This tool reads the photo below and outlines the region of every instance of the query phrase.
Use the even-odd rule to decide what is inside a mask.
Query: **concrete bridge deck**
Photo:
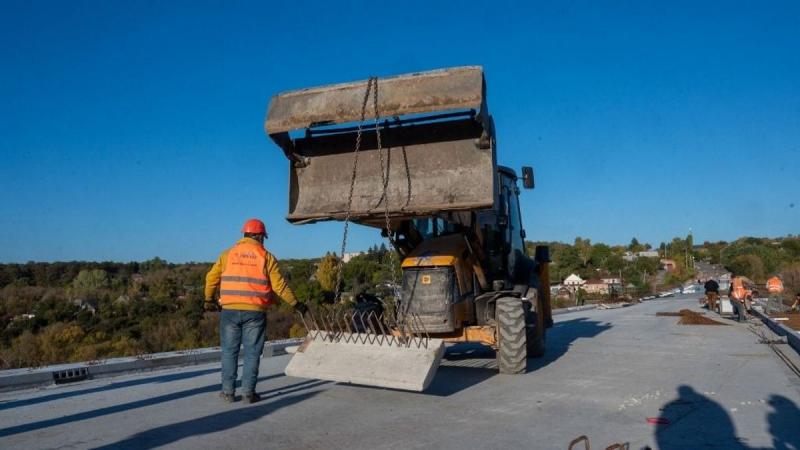
[[[593,449],[628,441],[631,449],[649,447],[667,449],[713,448],[728,449],[771,448],[800,449],[800,379],[767,345],[761,344],[747,326],[726,321],[728,326],[677,325],[678,317],[656,317],[656,312],[696,308],[698,293],[687,297],[660,299],[621,309],[584,311],[556,316],[557,325],[548,334],[548,354],[543,358],[529,361],[529,373],[516,376],[497,375],[492,353],[475,347],[453,347],[429,390],[422,394],[345,385],[286,377],[281,373],[289,355],[263,359],[258,390],[265,400],[253,405],[222,403],[218,397],[219,364],[209,364],[0,394],[0,448],[169,448],[384,449],[543,448],[564,449],[575,436],[588,435]],[[649,424],[647,418],[658,419],[662,424]]]

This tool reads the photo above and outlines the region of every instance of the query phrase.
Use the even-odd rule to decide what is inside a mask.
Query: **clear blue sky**
[[[538,189],[524,192],[524,219],[530,239],[572,241],[576,235],[610,243],[627,243],[632,236],[654,244],[693,229],[696,241],[730,239],[744,235],[777,236],[800,231],[800,2],[518,2],[365,2],[121,2],[70,2],[2,1],[0,13],[0,261],[57,260],[142,260],[157,256],[173,261],[210,261],[237,237],[242,220],[252,216],[263,218],[272,233],[268,245],[278,257],[311,257],[339,247],[341,223],[295,226],[287,224],[287,161],[262,131],[269,96],[282,90],[458,65],[484,65],[490,106],[497,123],[499,162],[514,167],[534,165]],[[360,250],[378,241],[375,230],[355,231],[350,249]]]

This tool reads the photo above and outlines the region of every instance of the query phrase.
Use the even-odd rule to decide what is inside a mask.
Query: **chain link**
[[[362,102],[361,115],[361,119],[358,125],[350,184],[346,211],[345,215],[343,236],[339,261],[338,264],[334,298],[336,302],[340,299],[344,260],[345,253],[348,235],[354,189],[357,174],[358,156],[361,147],[362,135],[362,125],[366,117],[366,109],[370,93],[374,85],[377,95],[377,77],[370,77],[367,82],[366,91]],[[377,120],[377,98],[374,103],[376,112],[376,122]]]
[[[382,181],[382,197],[384,205],[384,218],[386,234],[389,244],[389,256],[387,263],[391,278],[391,283],[395,301],[399,300],[400,289],[398,287],[395,266],[395,243],[390,219],[388,189],[391,154],[389,148],[386,149],[386,159],[383,150],[378,103],[379,99],[378,82],[377,77],[370,77],[367,82],[367,86],[362,103],[361,116],[357,131],[353,162],[353,166],[344,223],[344,229],[339,262],[337,272],[337,278],[335,288],[335,299],[339,301],[341,294],[341,287],[343,276],[344,259],[352,210],[352,203],[357,173],[358,155],[361,148],[363,125],[366,115],[367,102],[372,92],[373,109],[377,148],[379,156]],[[411,183],[410,176],[406,167],[406,175],[409,192]]]
[[[375,128],[377,144],[377,148],[379,155],[382,180],[383,189],[382,195],[384,206],[384,214],[386,234],[389,242],[389,257],[387,261],[387,265],[391,276],[392,289],[396,303],[399,298],[399,290],[397,286],[396,273],[394,265],[395,249],[395,243],[393,235],[389,213],[389,202],[388,191],[389,175],[391,159],[390,149],[387,146],[386,153],[386,161],[384,157],[379,121],[378,100],[379,91],[376,78],[374,89],[373,102],[375,121]],[[411,182],[407,172],[407,177]]]

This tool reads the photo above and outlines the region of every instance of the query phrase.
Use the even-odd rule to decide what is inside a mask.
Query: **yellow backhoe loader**
[[[309,334],[286,368],[287,375],[418,391],[427,388],[443,356],[446,342],[476,342],[495,348],[500,373],[525,373],[527,357],[540,357],[545,351],[545,331],[551,324],[547,247],[537,247],[533,255],[528,254],[520,211],[518,177],[514,170],[496,164],[495,126],[487,107],[485,82],[482,67],[461,67],[277,93],[270,101],[265,126],[266,132],[290,160],[288,221],[299,224],[336,219],[379,228],[401,258],[402,278],[393,309],[366,303],[330,315],[314,314],[304,319]],[[533,169],[523,166],[520,179],[524,188],[534,188]]]

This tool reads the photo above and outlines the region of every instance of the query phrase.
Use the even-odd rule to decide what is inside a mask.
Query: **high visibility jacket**
[[[744,300],[747,295],[747,290],[744,286],[742,279],[740,277],[736,277],[731,280],[731,294],[734,299],[740,300]]]
[[[777,277],[771,277],[767,282],[766,286],[769,293],[774,294],[778,294],[783,292],[783,285],[781,280]]]
[[[206,275],[205,299],[214,299],[216,291],[220,291],[220,302],[225,309],[260,311],[267,308],[269,301],[262,303],[263,294],[253,297],[240,295],[232,296],[228,295],[223,303],[223,290],[240,290],[243,285],[246,291],[251,286],[245,286],[239,281],[229,278],[223,283],[223,276],[241,276],[261,280],[268,279],[268,287],[271,293],[268,300],[275,300],[279,298],[290,305],[296,304],[297,300],[279,270],[277,259],[256,240],[246,237],[241,239],[232,247],[222,252],[216,262]],[[226,272],[233,265],[229,263],[229,258],[239,247],[246,250],[252,248],[259,260],[247,272],[252,270],[258,273],[249,274]],[[259,281],[252,292],[264,293],[264,285]],[[240,268],[244,266],[235,265]],[[249,261],[252,258],[245,258]]]
[[[250,304],[258,306],[265,306],[275,303],[269,279],[264,273],[264,269],[266,258],[266,250],[260,245],[243,242],[237,244],[229,250],[225,267],[221,275],[220,292],[219,302],[223,307],[227,304]]]

